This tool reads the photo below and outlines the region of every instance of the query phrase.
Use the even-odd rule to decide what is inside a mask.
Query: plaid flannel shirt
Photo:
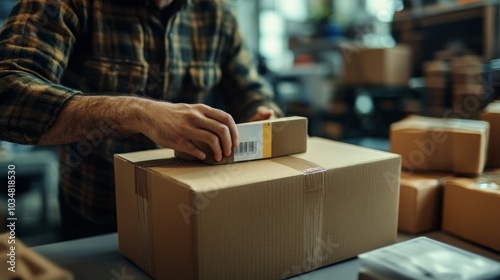
[[[243,43],[234,14],[228,4],[202,1],[176,12],[166,24],[162,23],[161,12],[152,0],[20,0],[14,8],[0,34],[0,139],[27,144],[36,144],[40,138],[54,123],[59,113],[69,99],[76,94],[93,95],[133,95],[176,102],[196,103],[204,101],[208,93],[212,91],[221,96],[236,121],[242,121],[249,117],[257,106],[264,105],[280,111],[271,101],[271,94],[264,86]],[[114,124],[104,119],[91,131],[83,131],[89,140],[61,146],[60,192],[75,210],[92,221],[105,224],[114,224],[116,220],[113,169],[113,154],[155,148],[155,144],[141,134],[118,137],[103,137],[114,129]]]

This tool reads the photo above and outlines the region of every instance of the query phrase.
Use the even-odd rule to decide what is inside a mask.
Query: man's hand
[[[274,110],[268,108],[263,106],[261,106],[257,108],[255,114],[248,120],[249,122],[253,121],[257,121],[266,120],[275,119],[276,117]]]
[[[113,130],[110,135],[122,135],[134,133],[142,133],[159,145],[189,154],[200,159],[205,159],[206,155],[191,142],[198,141],[206,144],[213,150],[215,160],[222,160],[222,154],[229,157],[233,147],[237,146],[239,142],[238,134],[234,120],[230,115],[220,110],[201,104],[190,105],[186,104],[175,104],[134,97],[86,96],[74,96],[61,112],[54,126],[43,135],[38,144],[43,145],[56,145],[70,143],[88,139],[85,132],[98,128],[99,124],[104,120],[113,125]]]
[[[140,120],[142,117],[145,122],[142,121],[138,122],[140,131],[149,138],[158,144],[164,147],[187,153],[202,160],[207,156],[198,148],[194,145],[192,141],[197,141],[205,143],[211,148],[217,161],[221,161],[223,154],[228,157],[231,153],[233,148],[238,145],[238,134],[234,120],[230,115],[220,110],[201,104],[190,105],[188,104],[174,104],[165,102],[149,101],[148,107],[137,114]]]

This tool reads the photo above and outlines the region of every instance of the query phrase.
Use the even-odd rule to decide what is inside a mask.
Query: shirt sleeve
[[[225,20],[224,24],[228,33],[229,43],[227,54],[227,59],[223,65],[222,72],[223,76],[221,81],[222,87],[222,91],[225,97],[230,112],[235,118],[237,122],[245,121],[252,117],[257,107],[264,106],[274,110],[278,117],[283,116],[283,112],[273,101],[273,94],[257,71],[255,63],[252,56],[246,47],[241,33],[239,29],[234,11],[227,7],[224,18]]]
[[[0,140],[35,145],[46,131],[53,126],[59,113],[69,99],[80,92],[61,86],[59,83],[79,32],[79,20],[70,1],[54,0],[20,0],[15,6],[0,33]]]

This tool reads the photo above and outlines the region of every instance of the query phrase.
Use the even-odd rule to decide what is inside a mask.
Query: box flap
[[[197,192],[209,192],[215,189],[222,189],[245,184],[249,184],[279,179],[301,174],[300,172],[286,165],[287,157],[282,157],[278,160],[273,159],[214,166],[208,166],[202,163],[185,161],[174,159],[166,160],[175,156],[173,150],[163,149],[158,150],[116,155],[133,163],[166,159],[162,166],[149,167],[152,171],[177,181]],[[294,157],[313,162],[327,170],[355,165],[385,159],[397,158],[399,155],[328,140],[319,138],[308,138],[308,153],[298,154],[288,157]],[[325,150],[335,150],[336,157],[325,157]],[[244,170],[250,170],[253,172],[241,172]]]
[[[152,150],[142,151],[128,153],[116,154],[115,153],[115,157],[118,157],[123,159],[129,162],[134,163],[150,161],[153,161],[165,159],[174,158],[174,151],[169,149],[156,149]]]

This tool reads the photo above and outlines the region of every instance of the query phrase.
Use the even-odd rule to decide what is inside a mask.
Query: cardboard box
[[[487,162],[486,166],[493,168],[500,168],[500,101],[496,101],[489,104],[481,114],[480,119],[489,122],[490,126],[489,142],[488,149]]]
[[[453,87],[453,94],[456,95],[465,95],[463,94],[472,95],[476,95],[480,97],[485,94],[485,89],[483,85],[479,84],[454,84]]]
[[[215,165],[259,159],[276,157],[305,152],[307,145],[307,118],[303,117],[286,117],[277,119],[237,124],[237,128],[239,133],[240,145],[234,148],[233,153],[227,157],[223,156],[222,160],[218,162],[214,159],[213,152],[209,146],[201,142],[194,142],[206,155],[204,163]],[[175,155],[180,158],[187,160],[199,160],[188,154],[176,151]]]
[[[171,150],[157,150],[115,155],[115,173],[119,246],[120,251],[156,279],[242,279],[282,279],[350,258],[372,249],[394,243],[397,235],[397,212],[399,193],[400,159],[398,155],[318,138],[310,138],[306,153],[278,158],[211,166],[193,162],[179,161]]]
[[[74,278],[72,274],[66,270],[60,268],[25,245],[18,237],[14,239],[9,239],[11,236],[15,236],[15,232],[11,235],[9,231],[0,235],[0,267],[1,271],[0,276],[0,280],[17,280],[21,279],[38,280],[73,280]],[[8,242],[15,239],[15,243]],[[11,250],[13,246],[15,250]],[[13,270],[8,269],[13,267]]]
[[[500,251],[500,225],[499,221],[500,205],[500,189],[495,190],[491,189],[480,189],[486,185],[478,185],[481,179],[458,178],[447,181],[444,187],[443,214],[442,229],[448,232],[498,251]],[[500,184],[500,171],[495,181],[497,185]]]
[[[474,120],[452,119],[444,119],[416,116],[411,116],[400,121],[392,124],[390,133],[391,151],[402,156],[402,167],[410,171],[416,170],[427,171],[442,171],[470,175],[477,175],[482,173],[485,165],[489,126],[487,122]]]
[[[428,88],[426,89],[427,97],[427,108],[432,107],[438,107],[443,106],[446,100],[447,90],[444,88],[438,89],[440,88]]]
[[[441,220],[442,187],[446,179],[451,178],[452,174],[438,173],[419,173],[401,172],[400,193],[399,209],[398,222],[398,231],[414,234],[440,228]]]
[[[447,85],[448,82],[446,77],[442,77],[437,75],[427,75],[429,76],[425,76],[424,81],[425,79],[425,87],[427,88],[431,88],[444,89],[448,86]]]
[[[481,60],[480,56],[470,55],[460,57],[456,57],[451,60],[451,70],[454,75],[457,74],[480,75],[482,71],[482,67]]]
[[[404,45],[397,45],[396,47],[390,48],[344,48],[343,52],[345,57],[344,64],[344,71],[340,82],[346,85],[383,85],[406,86],[411,75],[411,52],[409,47]]]
[[[462,84],[477,85],[481,85],[482,83],[481,74],[469,75],[471,74],[461,73],[460,73],[453,74],[452,79],[452,80],[454,84],[459,84],[464,85]]]
[[[443,76],[447,75],[445,74],[450,71],[450,67],[448,63],[442,60],[434,60],[432,61],[428,61],[424,63],[424,67],[423,67],[425,76],[426,75],[433,74],[438,74]]]

